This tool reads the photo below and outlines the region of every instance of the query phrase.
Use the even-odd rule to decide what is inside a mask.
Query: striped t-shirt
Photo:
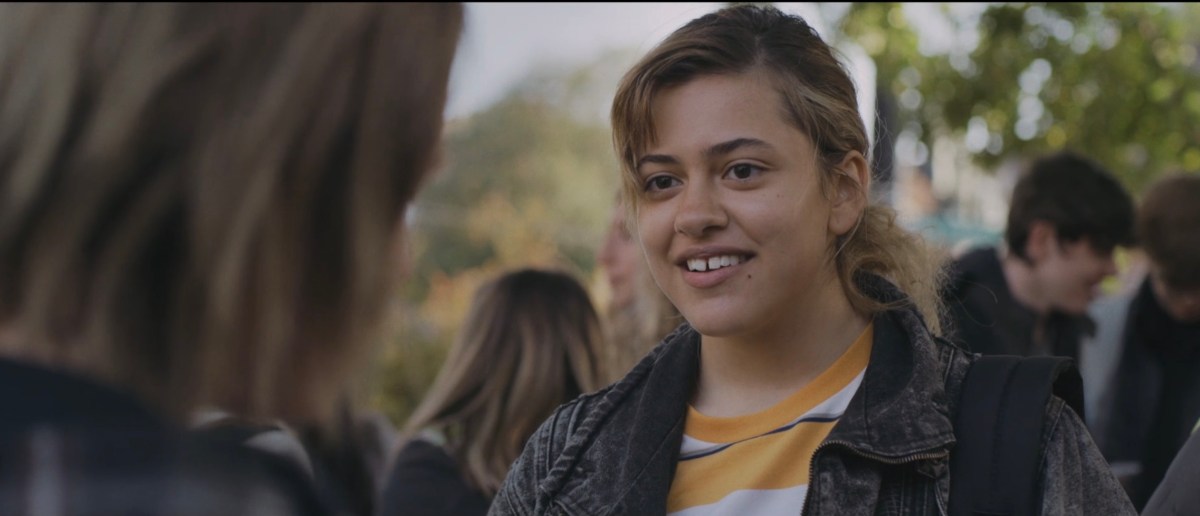
[[[727,418],[707,417],[689,406],[681,452],[668,498],[668,513],[674,516],[737,515],[796,516],[803,506],[809,482],[810,462],[814,451],[829,433],[845,410],[860,384],[869,359],[872,343],[872,325],[869,324],[848,350],[825,371],[807,385],[772,407],[750,415]]]

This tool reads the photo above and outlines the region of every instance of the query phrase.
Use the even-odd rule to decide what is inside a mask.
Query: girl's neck
[[[758,412],[775,404],[806,385],[829,367],[848,349],[867,326],[868,319],[854,311],[835,277],[817,290],[820,294],[801,300],[775,324],[751,334],[722,337],[702,336],[700,373],[692,405],[700,412],[712,417],[732,417]]]

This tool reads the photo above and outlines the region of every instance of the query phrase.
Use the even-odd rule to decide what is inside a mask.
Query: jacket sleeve
[[[1054,397],[1047,406],[1046,423],[1043,433],[1044,449],[1042,514],[1046,516],[1071,515],[1137,515],[1128,497],[1097,448],[1081,419],[1060,398]]]
[[[538,476],[534,470],[532,457],[533,453],[532,444],[537,437],[536,432],[521,454],[511,467],[500,489],[495,496],[488,513],[489,516],[521,516],[534,514]]]
[[[488,516],[521,516],[539,514],[538,491],[539,486],[549,472],[551,458],[557,455],[554,448],[556,435],[565,435],[563,411],[576,404],[572,403],[556,409],[554,414],[544,421],[527,441],[522,453],[511,467],[500,489],[495,495]]]

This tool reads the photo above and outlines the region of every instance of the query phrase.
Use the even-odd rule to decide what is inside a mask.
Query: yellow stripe
[[[715,503],[734,491],[754,489],[779,489],[805,485],[809,483],[809,464],[812,454],[833,428],[836,422],[821,423],[802,423],[784,432],[764,436],[737,444],[712,455],[679,462],[668,498],[668,512],[674,512],[697,506]]]
[[[835,394],[851,382],[868,364],[873,341],[873,323],[869,323],[848,350],[827,369],[809,383],[785,399],[771,407],[760,412],[748,415],[728,418],[709,417],[697,411],[689,404],[685,428],[686,434],[702,441],[717,443],[734,442],[769,432],[787,424]]]

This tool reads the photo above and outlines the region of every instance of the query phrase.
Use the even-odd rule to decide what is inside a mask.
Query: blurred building
[[[995,244],[1001,242],[1008,211],[1009,200],[1019,172],[1017,162],[1010,161],[993,171],[987,171],[974,164],[960,138],[938,137],[929,151],[920,162],[904,149],[898,149],[891,200],[902,225],[957,253],[974,246]]]

